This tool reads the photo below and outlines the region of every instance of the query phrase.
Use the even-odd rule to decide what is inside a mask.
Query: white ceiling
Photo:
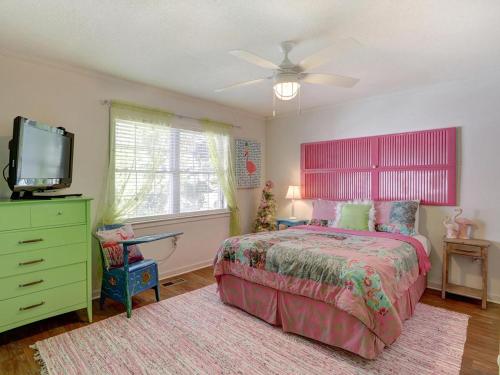
[[[500,0],[302,0],[138,0],[2,0],[0,4],[0,48],[31,56],[88,68],[240,108],[263,115],[270,115],[272,107],[271,81],[215,94],[214,89],[237,82],[268,76],[266,70],[239,60],[227,53],[233,49],[246,49],[278,63],[282,57],[277,45],[283,40],[296,40],[300,42],[291,55],[292,60],[297,61],[335,41],[336,47],[331,62],[313,71],[342,74],[360,78],[360,83],[352,89],[335,88],[304,84],[302,92],[302,108],[310,108],[441,81],[473,77],[480,72],[496,69],[500,66]],[[296,111],[295,103],[280,103],[279,111]],[[354,48],[344,41],[348,37],[354,38],[362,44]]]

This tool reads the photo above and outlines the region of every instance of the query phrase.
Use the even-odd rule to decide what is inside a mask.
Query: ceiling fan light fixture
[[[295,98],[298,93],[300,88],[300,84],[295,76],[287,75],[283,75],[280,77],[278,77],[273,87],[275,96],[279,99],[285,101],[291,100]]]

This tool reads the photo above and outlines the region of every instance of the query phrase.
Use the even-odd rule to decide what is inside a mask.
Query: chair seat
[[[133,272],[149,266],[156,263],[156,261],[151,259],[146,259],[130,264],[129,267],[129,272]],[[124,267],[120,267],[119,269],[123,271],[124,269]]]

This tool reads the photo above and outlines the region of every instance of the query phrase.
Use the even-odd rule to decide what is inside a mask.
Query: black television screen
[[[13,138],[10,143],[9,182],[10,189],[15,192],[26,191],[36,191],[69,187],[71,183],[72,175],[73,135],[63,129],[50,126],[22,117],[17,117],[14,121]]]

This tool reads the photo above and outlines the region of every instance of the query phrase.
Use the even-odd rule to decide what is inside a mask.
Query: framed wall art
[[[261,143],[253,140],[239,139],[235,139],[235,151],[236,155],[235,159],[235,171],[237,182],[237,188],[253,188],[260,187],[261,183]]]

